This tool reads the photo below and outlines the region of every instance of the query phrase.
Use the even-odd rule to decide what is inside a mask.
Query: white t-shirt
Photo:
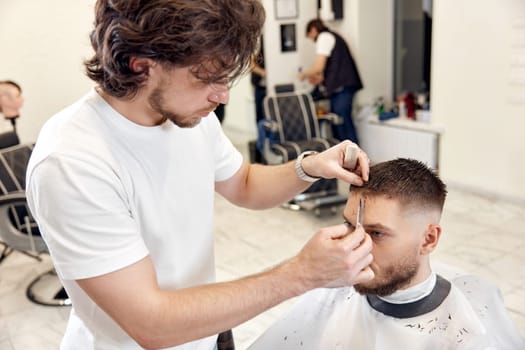
[[[59,275],[73,303],[73,308],[67,330],[62,343],[62,349],[140,349],[138,345],[78,287],[75,280],[105,274],[130,265],[149,255],[154,263],[160,288],[177,289],[216,281],[212,232],[213,226],[214,182],[229,179],[242,165],[242,157],[223,133],[217,118],[211,115],[194,128],[180,128],[168,121],[159,126],[146,127],[133,123],[114,110],[93,90],[82,99],[53,117],[42,128],[28,166],[27,175],[27,188],[28,202],[41,230]],[[173,348],[179,350],[212,350],[217,338],[214,336]]]
[[[278,349],[283,350],[314,350],[325,349],[358,350],[365,349],[370,350],[413,349],[510,350],[525,349],[525,343],[507,312],[498,289],[472,275],[461,275],[450,279],[452,285],[449,294],[438,307],[427,313],[418,316],[406,318],[396,318],[377,311],[371,307],[365,297],[355,292],[353,288],[323,289],[316,289],[300,297],[297,303],[289,313],[275,323],[247,349],[252,350]]]
[[[325,31],[320,33],[319,34],[316,41],[316,54],[328,57],[330,57],[331,53],[335,46],[336,40],[335,36],[332,33]]]

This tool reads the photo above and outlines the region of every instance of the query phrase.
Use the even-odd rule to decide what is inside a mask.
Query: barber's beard
[[[397,263],[383,268],[379,271],[374,271],[376,275],[373,280],[365,283],[354,285],[354,289],[360,294],[365,295],[387,296],[397,291],[397,290],[406,288],[417,274],[419,267],[418,261],[414,258],[409,257]]]
[[[163,91],[162,84],[159,84],[152,92],[148,98],[148,102],[153,110],[161,115],[164,120],[169,120],[179,127],[184,128],[191,128],[199,124],[202,118],[185,119],[184,117],[177,114],[169,111],[165,109],[164,104]]]

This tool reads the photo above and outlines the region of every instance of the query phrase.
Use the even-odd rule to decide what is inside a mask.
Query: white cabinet
[[[385,121],[379,121],[376,115],[370,115],[359,120],[356,120],[356,125],[361,148],[368,154],[373,163],[394,159],[399,157],[416,159],[421,161],[436,170],[439,170],[439,157],[440,137],[443,132],[442,128],[436,125],[419,122],[413,120],[396,118]]]

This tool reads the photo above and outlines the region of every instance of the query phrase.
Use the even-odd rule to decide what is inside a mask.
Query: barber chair
[[[11,146],[18,145],[20,142],[18,135],[15,129],[14,131],[9,131],[1,133],[0,134],[0,149],[6,148]]]
[[[40,255],[49,251],[40,233],[38,227],[27,206],[25,191],[25,178],[27,166],[32,150],[32,145],[20,144],[0,150],[0,245],[4,247],[0,257],[0,262],[15,250],[41,261]],[[41,305],[52,306],[66,306],[71,304],[69,299],[58,278],[54,268],[38,276],[30,283],[26,290],[26,296],[33,302]]]
[[[267,96],[264,101],[264,109],[265,117],[264,126],[266,133],[262,151],[264,159],[267,164],[282,164],[297,158],[302,152],[310,150],[321,152],[340,142],[326,133],[322,134],[319,123],[321,118],[329,124],[340,122],[340,118],[332,113],[321,116],[317,116],[314,103],[309,93],[293,92],[287,92]],[[321,209],[329,208],[334,214],[337,210],[338,206],[345,203],[348,197],[338,194],[338,184],[336,179],[320,179],[302,193],[298,195],[285,205],[291,209],[298,210],[314,210],[318,217],[321,213]]]

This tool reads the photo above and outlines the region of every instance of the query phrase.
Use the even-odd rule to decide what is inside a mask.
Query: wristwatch
[[[298,156],[295,162],[295,170],[298,177],[303,180],[312,183],[317,181],[321,178],[319,177],[313,177],[306,174],[302,166],[302,162],[303,158],[307,157],[307,156],[316,154],[319,152],[313,151],[305,151]]]

